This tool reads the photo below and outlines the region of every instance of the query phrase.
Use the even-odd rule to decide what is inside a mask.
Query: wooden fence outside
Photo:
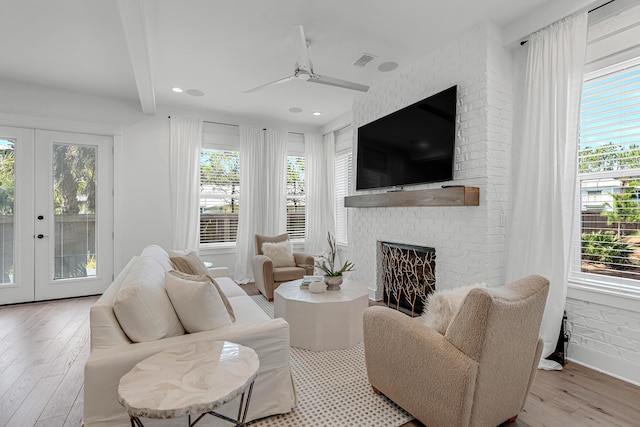
[[[55,217],[54,246],[54,278],[85,277],[86,273],[87,253],[95,254],[95,215],[67,215]],[[12,215],[0,215],[0,280],[8,284],[13,273],[14,257],[14,219]]]

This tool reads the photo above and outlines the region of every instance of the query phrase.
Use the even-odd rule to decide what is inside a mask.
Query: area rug
[[[317,352],[291,347],[292,372],[297,394],[297,404],[292,412],[263,419],[250,423],[251,427],[273,427],[277,426],[298,427],[326,426],[331,427],[399,427],[414,418],[385,397],[374,394],[367,378],[364,356],[364,347],[361,343],[349,349]],[[268,302],[263,296],[251,296],[269,316],[273,317],[273,304]]]

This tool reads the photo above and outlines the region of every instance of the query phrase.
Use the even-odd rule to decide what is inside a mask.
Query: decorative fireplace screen
[[[384,242],[380,242],[383,293],[383,300],[388,306],[408,313],[413,317],[422,313],[426,296],[435,290],[436,277],[435,272],[435,249],[433,248]]]

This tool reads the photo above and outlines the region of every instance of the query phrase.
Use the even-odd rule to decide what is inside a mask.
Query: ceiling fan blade
[[[309,56],[308,45],[305,34],[304,29],[302,25],[296,25],[295,28],[294,42],[298,44],[299,52],[299,66],[304,69],[311,72],[311,64]]]
[[[296,76],[294,75],[268,83],[259,86],[245,91],[242,93],[252,93],[266,88],[272,86],[278,85],[296,79]]]
[[[368,92],[369,86],[364,85],[335,78],[324,76],[317,74],[315,74],[310,77],[308,81],[311,82],[344,88],[364,92]]]

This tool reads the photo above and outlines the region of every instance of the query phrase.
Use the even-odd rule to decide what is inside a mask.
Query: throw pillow
[[[444,336],[449,325],[464,299],[471,290],[477,288],[486,288],[486,283],[478,283],[453,289],[439,290],[427,296],[424,310],[421,316],[417,319]]]
[[[194,250],[182,256],[176,256],[169,258],[172,264],[174,269],[190,275],[203,275],[208,276],[211,281],[216,288],[222,299],[232,322],[235,322],[235,315],[233,309],[226,296],[222,291],[214,278],[210,276],[209,272],[201,258],[197,254]]]
[[[274,243],[267,242],[263,243],[262,248],[263,254],[271,259],[274,267],[295,267],[296,265],[293,253],[291,242],[288,240],[280,242]]]
[[[210,330],[231,324],[231,321],[219,292],[208,277],[204,275],[188,275],[172,270],[165,273],[165,288],[173,306],[185,330],[189,333],[193,333]]]
[[[142,342],[155,341],[160,339],[184,334],[184,330],[173,307],[164,287],[164,271],[154,259],[147,257],[138,257],[134,261],[124,281],[114,297],[113,310],[122,329],[132,342]]]

